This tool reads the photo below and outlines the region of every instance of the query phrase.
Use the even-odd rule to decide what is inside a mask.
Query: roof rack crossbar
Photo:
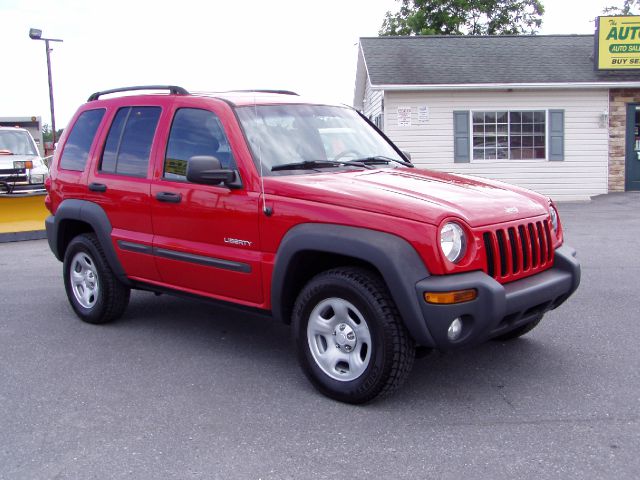
[[[279,94],[299,96],[299,94],[295,92],[289,90],[269,89],[249,89],[247,90],[232,90],[231,92],[251,93],[255,92],[256,93],[266,93]]]
[[[172,85],[148,85],[146,86],[135,86],[118,88],[96,92],[89,96],[88,102],[97,100],[100,96],[114,93],[131,91],[144,90],[169,90],[170,94],[183,95],[189,95],[189,92],[185,89],[181,87]]]

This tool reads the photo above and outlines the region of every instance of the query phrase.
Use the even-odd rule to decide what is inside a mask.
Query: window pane
[[[522,149],[520,148],[511,148],[511,153],[510,155],[511,159],[517,159],[515,160],[522,159]]]
[[[534,149],[532,148],[523,148],[522,151],[522,159],[534,159]]]
[[[496,112],[485,112],[485,122],[488,123],[495,123],[496,121]]]
[[[523,122],[522,127],[522,133],[524,134],[528,134],[533,133],[533,124],[524,124]]]
[[[506,134],[508,133],[508,125],[506,124],[498,124],[496,129],[497,133],[501,133]]]
[[[535,148],[535,158],[538,159],[544,159],[545,157],[545,149],[544,147],[542,148]]]
[[[507,112],[497,112],[497,114],[496,119],[498,123],[505,123],[505,125],[508,121],[508,116]]]
[[[494,124],[488,124],[486,125],[485,126],[485,133],[487,134],[491,133],[492,134],[496,132],[496,125]]]
[[[512,148],[518,148],[522,146],[522,137],[518,136],[511,136],[510,139],[510,144]]]
[[[121,136],[128,116],[132,108],[129,107],[125,108],[121,108],[117,113],[113,121],[108,134],[99,170],[106,172],[115,173],[116,169],[116,157]]]
[[[488,147],[495,147],[496,145],[496,137],[494,136],[486,136],[485,139],[485,146]]]
[[[497,153],[497,158],[500,159],[508,159],[508,149],[506,148],[498,148]]]
[[[476,147],[480,147],[484,146],[485,140],[484,142],[484,137],[473,137],[473,146]]]
[[[223,169],[235,169],[235,162],[227,138],[220,121],[216,114],[210,111],[198,109],[182,108],[176,114],[171,129],[165,162],[164,177],[169,179],[186,180],[186,172],[189,159],[195,156],[214,156],[219,160]]]
[[[485,150],[485,159],[496,159],[496,149],[494,148],[489,148]]]
[[[520,123],[521,121],[521,113],[519,112],[510,112],[510,122],[513,123]]]
[[[544,123],[542,124],[534,124],[534,132],[537,133],[545,133],[545,125]]]
[[[522,112],[522,122],[525,123],[531,123],[534,121],[534,117],[533,112]]]
[[[473,115],[473,123],[484,123],[484,112],[474,112]]]
[[[474,134],[478,134],[482,135],[484,132],[484,126],[481,124],[474,124],[473,126],[473,130]]]
[[[97,109],[83,112],[74,125],[65,144],[60,163],[60,168],[70,170],[83,171],[89,155],[89,151],[99,125],[105,113],[105,109]]]
[[[501,136],[497,137],[497,146],[500,147],[507,147],[509,146],[508,137],[506,136]]]
[[[522,125],[520,124],[513,124],[513,122],[510,126],[511,133],[514,134],[520,134],[522,130]]]
[[[115,172],[119,174],[143,177],[147,176],[150,152],[156,128],[161,112],[161,107],[130,107],[117,155]]]
[[[545,112],[543,112],[537,111],[539,112],[534,112],[534,121],[537,123],[541,123],[545,122]]]
[[[532,147],[533,145],[533,137],[529,136],[523,136],[522,139],[522,146],[525,147]]]
[[[484,149],[480,148],[474,148],[473,151],[473,158],[476,159],[484,159]]]
[[[545,137],[542,135],[537,135],[533,137],[534,141],[534,146],[537,147],[544,147],[545,145]]]

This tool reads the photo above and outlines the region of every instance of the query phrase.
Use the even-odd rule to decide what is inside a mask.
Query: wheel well
[[[60,222],[57,247],[59,251],[61,260],[64,257],[66,250],[70,242],[77,236],[84,233],[90,233],[94,231],[91,225],[83,221],[70,219],[65,219]]]
[[[284,323],[290,324],[291,320],[291,315],[295,301],[303,287],[307,284],[309,280],[319,273],[338,267],[347,266],[358,266],[369,270],[379,275],[382,277],[379,270],[372,264],[363,260],[353,257],[328,252],[310,251],[301,251],[294,255],[291,259],[288,270],[286,274],[281,297],[283,315],[282,319]]]

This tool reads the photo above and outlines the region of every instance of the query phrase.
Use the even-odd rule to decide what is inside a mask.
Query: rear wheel
[[[94,234],[83,234],[74,238],[66,249],[63,266],[63,272],[65,288],[70,303],[75,312],[83,321],[94,324],[106,323],[122,316],[129,302],[130,290],[117,279],[109,266],[101,246]]]
[[[304,287],[295,304],[292,318],[294,338],[301,367],[313,385],[324,394],[337,400],[354,404],[367,402],[379,395],[389,394],[402,384],[410,372],[415,355],[415,345],[405,327],[386,287],[378,276],[364,269],[348,267],[334,269],[317,275]]]

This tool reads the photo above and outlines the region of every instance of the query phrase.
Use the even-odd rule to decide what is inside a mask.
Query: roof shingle
[[[501,84],[576,83],[640,81],[640,72],[607,72],[594,70],[594,35],[560,35],[538,36],[517,36],[426,36],[404,37],[366,37],[360,39],[362,49],[371,83],[375,85],[430,85]]]

